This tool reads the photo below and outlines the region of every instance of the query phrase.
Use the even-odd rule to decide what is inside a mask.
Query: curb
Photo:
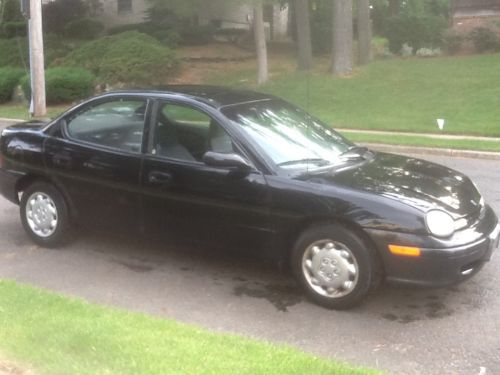
[[[388,152],[392,152],[406,154],[415,154],[430,155],[454,157],[471,158],[479,159],[500,160],[500,153],[496,152],[482,151],[465,150],[442,148],[414,147],[416,146],[403,146],[386,144],[368,143],[364,143],[360,142],[359,144],[377,151]]]
[[[434,139],[459,140],[473,140],[491,142],[500,142],[500,137],[475,136],[471,135],[444,134],[434,133],[421,133],[405,132],[397,131],[391,132],[389,131],[371,130],[353,129],[347,128],[333,128],[337,131],[341,132],[357,134],[380,135],[390,136],[397,135],[408,137],[420,137]]]
[[[19,123],[27,121],[25,120],[16,119],[8,118],[4,118],[0,117],[0,122],[5,122],[14,124],[15,123]]]

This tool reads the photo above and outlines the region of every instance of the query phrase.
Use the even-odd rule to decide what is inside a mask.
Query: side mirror
[[[204,154],[203,158],[203,162],[208,166],[222,168],[229,168],[247,172],[253,168],[251,164],[246,160],[238,154],[230,153],[220,153],[209,151]]]

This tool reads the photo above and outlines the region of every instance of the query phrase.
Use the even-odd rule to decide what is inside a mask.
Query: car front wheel
[[[361,302],[372,286],[376,284],[378,272],[376,254],[356,233],[340,225],[323,225],[310,228],[303,233],[298,240],[292,252],[291,261],[292,272],[310,299],[323,306],[334,309],[346,309],[352,307]]]
[[[37,182],[30,186],[23,192],[20,204],[20,209],[21,219],[25,230],[35,243],[41,246],[50,248],[61,246],[68,240],[70,232],[70,225],[68,213],[68,209],[63,196],[54,186],[44,182]]]

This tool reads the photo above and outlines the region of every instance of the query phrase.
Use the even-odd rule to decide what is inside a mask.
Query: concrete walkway
[[[390,131],[364,130],[360,129],[340,128],[335,128],[336,131],[342,132],[346,132],[360,134],[366,134],[379,135],[392,136],[396,135],[405,136],[410,136],[430,138],[436,139],[455,140],[466,140],[483,141],[500,142],[500,137],[489,137],[481,136],[461,135],[443,134],[425,133],[421,133]]]

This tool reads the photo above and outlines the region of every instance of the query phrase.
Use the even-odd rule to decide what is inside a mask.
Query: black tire
[[[359,236],[353,231],[341,225],[331,224],[314,226],[304,231],[295,244],[290,257],[292,273],[308,297],[314,302],[327,308],[341,310],[353,307],[360,303],[372,288],[379,284],[380,278],[380,268],[376,252]],[[345,278],[350,287],[346,288],[342,286],[328,287],[330,285],[318,285],[314,283],[335,283]],[[343,257],[330,257],[328,247],[330,243],[335,244],[335,254],[343,254]],[[318,244],[315,250],[321,250],[318,254],[319,259],[310,259],[310,255],[315,253],[311,250],[314,244]],[[356,273],[347,272],[346,264],[352,269],[357,269]],[[323,261],[327,262],[327,268],[320,267],[324,265]],[[347,249],[347,252],[339,253],[338,248],[342,251]],[[306,265],[308,258],[311,269]],[[325,243],[325,248],[318,247]],[[331,292],[326,291],[331,288]]]
[[[60,247],[68,242],[71,237],[72,231],[68,207],[62,194],[52,185],[48,183],[39,181],[34,183],[24,190],[22,196],[20,204],[20,214],[22,223],[25,230],[35,243],[43,247],[52,248]],[[36,194],[40,194],[50,199],[53,204],[49,205],[55,209],[56,221],[57,224],[52,227],[49,233],[45,234],[37,234],[30,224],[30,218],[28,218],[27,207],[30,201]],[[31,221],[33,224],[33,217]],[[51,213],[47,213],[49,216]]]

